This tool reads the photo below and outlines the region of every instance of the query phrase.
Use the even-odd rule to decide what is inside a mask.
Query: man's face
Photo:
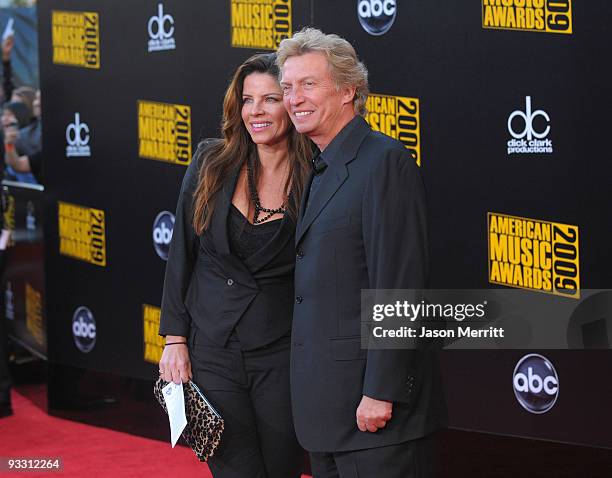
[[[337,132],[337,124],[342,115],[346,115],[347,104],[352,102],[352,97],[345,91],[338,91],[331,76],[327,60],[323,53],[316,52],[310,52],[302,55],[289,57],[285,62],[282,68],[281,86],[283,91],[283,102],[298,132],[305,134],[318,144],[328,144],[330,139],[334,137]],[[352,110],[352,104],[348,105]]]

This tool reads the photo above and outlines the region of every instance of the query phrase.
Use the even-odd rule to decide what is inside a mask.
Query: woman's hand
[[[186,344],[172,345],[165,346],[162,355],[159,365],[160,377],[167,382],[171,381],[177,384],[186,382],[192,378],[191,366],[186,337],[178,336],[172,336],[168,335],[165,342],[168,344],[179,342],[183,342]]]
[[[3,61],[7,61],[10,60],[11,54],[14,44],[14,35],[9,35],[2,43],[2,57]]]

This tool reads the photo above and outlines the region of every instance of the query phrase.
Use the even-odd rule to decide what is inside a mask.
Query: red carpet
[[[187,477],[211,478],[208,466],[199,463],[191,451],[184,447],[171,448],[171,444],[49,416],[41,408],[46,397],[35,387],[31,391],[22,386],[20,390],[24,395],[13,392],[14,416],[0,419],[0,457],[59,457],[63,459],[64,470],[59,473],[30,472],[26,473],[0,473],[1,476],[61,477],[95,478],[102,477],[133,477],[162,478]],[[451,430],[438,433],[436,451],[437,477],[506,478],[612,478],[612,451],[601,449]]]
[[[200,463],[190,449],[179,446],[172,449],[170,444],[53,417],[48,415],[23,396],[14,391],[12,396],[14,413],[12,417],[0,419],[0,457],[61,457],[63,461],[63,471],[59,473],[21,473],[9,472],[6,476],[25,476],[100,477],[188,477],[211,478],[212,476],[206,464]]]

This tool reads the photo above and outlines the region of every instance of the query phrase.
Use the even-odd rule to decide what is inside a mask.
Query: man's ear
[[[346,87],[342,89],[342,104],[352,103],[355,97],[356,91],[356,87],[354,86],[349,86],[351,87]]]

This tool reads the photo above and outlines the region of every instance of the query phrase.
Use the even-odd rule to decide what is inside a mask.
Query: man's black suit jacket
[[[291,384],[294,421],[299,441],[309,451],[337,452],[384,446],[422,437],[442,426],[446,419],[442,387],[434,355],[423,351],[403,350],[365,350],[361,348],[360,323],[361,289],[420,289],[425,287],[428,261],[426,216],[424,187],[415,161],[401,143],[371,129],[361,117],[355,117],[349,125],[352,129],[333,158],[307,206],[302,202],[296,233],[295,305],[292,332]],[[393,415],[385,428],[373,433],[359,431],[356,422],[356,411],[363,395],[393,402]]]

